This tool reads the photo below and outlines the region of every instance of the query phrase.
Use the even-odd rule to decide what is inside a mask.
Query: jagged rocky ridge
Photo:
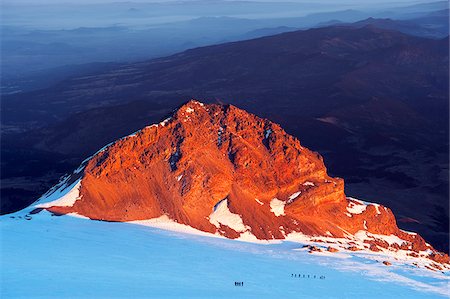
[[[165,219],[203,231],[231,238],[268,240],[288,238],[295,235],[308,236],[312,241],[330,243],[329,251],[344,250],[365,250],[399,252],[408,257],[426,258],[431,261],[427,267],[441,269],[448,267],[448,256],[436,251],[417,234],[403,231],[398,228],[392,211],[386,207],[347,197],[344,192],[344,183],[342,179],[328,176],[321,156],[300,145],[299,140],[287,134],[279,125],[246,112],[231,105],[204,104],[193,100],[178,109],[171,117],[159,124],[150,126],[107,146],[88,159],[70,176],[62,182],[63,187],[73,186],[78,195],[70,201],[62,199],[36,206],[58,214],[76,213],[95,220],[116,221],[132,221],[154,219]]]

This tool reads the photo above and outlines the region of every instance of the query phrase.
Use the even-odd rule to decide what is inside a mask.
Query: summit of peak
[[[192,99],[190,100],[183,105],[181,106],[186,108],[193,107],[204,107],[205,105],[204,103],[200,101],[195,99]]]

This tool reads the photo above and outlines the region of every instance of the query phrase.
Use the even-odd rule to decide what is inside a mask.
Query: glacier
[[[1,247],[1,298],[444,298],[448,297],[449,277],[448,272],[444,273],[398,265],[388,267],[375,260],[366,258],[362,255],[342,253],[308,253],[299,242],[286,241],[263,244],[245,242],[196,234],[169,231],[133,223],[105,222],[69,216],[55,216],[45,210],[26,218],[31,208],[0,217]],[[244,286],[234,286],[239,281],[244,282]]]

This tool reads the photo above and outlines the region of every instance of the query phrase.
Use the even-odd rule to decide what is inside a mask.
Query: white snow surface
[[[39,208],[48,208],[54,206],[67,207],[71,207],[80,197],[79,190],[81,186],[81,179],[77,179],[71,186],[66,186],[65,182],[61,185],[59,189],[57,189],[52,193],[48,194],[48,196],[44,196],[39,199],[38,204],[34,207]]]
[[[417,233],[407,231],[403,230],[401,230],[402,232],[412,235],[417,235]],[[429,245],[428,243],[427,245]]]
[[[326,251],[309,253],[303,244],[314,244],[325,250],[324,244],[312,241],[310,237],[301,234],[289,235],[287,241],[261,244],[226,239],[204,233],[186,234],[183,229],[179,231],[162,230],[156,226],[162,227],[171,221],[167,216],[131,223],[102,222],[68,216],[55,217],[46,211],[31,215],[31,221],[23,218],[33,207],[13,214],[0,216],[0,229],[2,240],[2,257],[0,261],[2,298],[213,298],[298,298],[300,293],[302,298],[448,298],[449,275],[407,265],[396,255],[389,256],[383,253],[355,252],[343,251],[332,253]],[[311,279],[293,278],[293,273],[311,275]],[[234,281],[244,281],[244,287],[234,287]],[[382,264],[385,259],[393,263],[389,267]],[[322,275],[326,277],[322,280],[317,278]],[[45,287],[50,281],[51,288]]]
[[[150,293],[152,298],[296,298],[300,293],[302,298],[449,298],[450,270],[433,272],[423,267],[432,263],[425,256],[429,254],[429,250],[421,252],[419,259],[408,256],[405,250],[373,252],[366,249],[354,252],[345,248],[354,243],[364,249],[364,239],[380,238],[391,244],[401,244],[402,240],[395,236],[383,236],[360,231],[354,236],[343,238],[307,236],[301,233],[290,233],[285,240],[263,241],[256,239],[243,223],[239,215],[231,213],[226,199],[218,203],[212,215],[213,221],[229,223],[233,227],[244,231],[237,240],[230,240],[218,235],[209,234],[176,222],[165,215],[154,219],[135,221],[128,223],[94,221],[75,213],[57,217],[44,210],[36,214],[28,214],[37,206],[55,202],[68,203],[75,198],[80,184],[79,180],[69,185],[67,178],[40,198],[38,202],[21,211],[0,217],[1,254],[0,265],[0,294],[2,298],[148,298]],[[294,273],[327,277],[323,280],[293,278]],[[310,253],[303,245],[315,245],[323,251]],[[234,286],[234,281],[244,281],[246,287],[238,288]],[[325,251],[328,246],[338,248],[340,252],[334,253]],[[382,265],[383,260],[391,262],[392,266]],[[50,281],[52,288],[45,287]]]
[[[351,199],[347,207],[347,211],[352,214],[360,214],[364,212],[366,210],[367,206],[367,205],[359,201],[353,201]]]
[[[361,230],[356,233],[355,232],[355,237],[359,240],[363,241],[366,240],[380,239],[384,241],[385,241],[391,245],[395,243],[399,245],[402,245],[405,241],[394,235],[392,235],[386,236],[388,235],[373,234],[363,230]]]
[[[256,198],[255,197],[255,201],[259,203],[260,205],[264,205],[264,203],[259,200]]]
[[[173,117],[169,117],[167,118],[158,124],[158,125],[165,126],[167,125],[172,118]]]
[[[205,236],[225,239],[225,237],[217,233],[213,234],[201,231],[187,225],[178,223],[171,219],[167,215],[163,215],[156,218],[145,220],[130,221],[129,223],[141,225],[156,228],[179,233],[183,233],[192,235]],[[237,240],[248,242],[264,244],[275,243],[274,241],[258,240],[250,231],[246,230],[247,231],[242,232]]]
[[[380,209],[380,205],[376,203],[369,202],[363,201],[352,197],[348,197],[346,198],[350,200],[349,206],[347,208],[348,211],[353,214],[359,214],[365,211],[367,207],[367,206],[372,205],[375,207],[377,215],[381,215]],[[387,210],[386,206],[385,208],[384,206],[385,210]]]
[[[225,225],[229,227],[237,232],[244,232],[250,229],[244,224],[240,215],[231,212],[228,207],[228,201],[229,200],[225,199],[218,202],[214,208],[214,211],[210,214],[209,219],[210,223],[211,223],[218,228],[220,227],[220,224]]]
[[[299,191],[295,193],[290,196],[289,195],[289,200],[292,200],[298,197],[301,193],[301,191]]]
[[[196,229],[190,226],[178,223],[169,218],[167,215],[159,216],[161,217],[145,220],[139,220],[127,222],[129,223],[147,226],[175,232],[191,234],[203,236],[211,236],[211,234]]]
[[[273,198],[270,203],[271,211],[272,212],[278,217],[279,216],[285,215],[284,208],[286,203],[276,198]]]
[[[382,214],[381,213],[379,209],[380,206],[377,204],[373,204],[375,207],[377,214],[378,215]]]

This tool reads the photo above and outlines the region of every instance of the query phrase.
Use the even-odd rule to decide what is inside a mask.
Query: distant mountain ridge
[[[403,20],[399,20],[388,18],[375,18],[371,17],[363,20],[352,23],[347,23],[336,21],[323,25],[330,25],[349,26],[359,28],[366,26],[373,26],[377,28],[396,31],[399,31],[406,34],[422,37],[433,38],[444,38],[448,36],[449,32],[449,9],[436,11],[428,15],[418,18]]]

